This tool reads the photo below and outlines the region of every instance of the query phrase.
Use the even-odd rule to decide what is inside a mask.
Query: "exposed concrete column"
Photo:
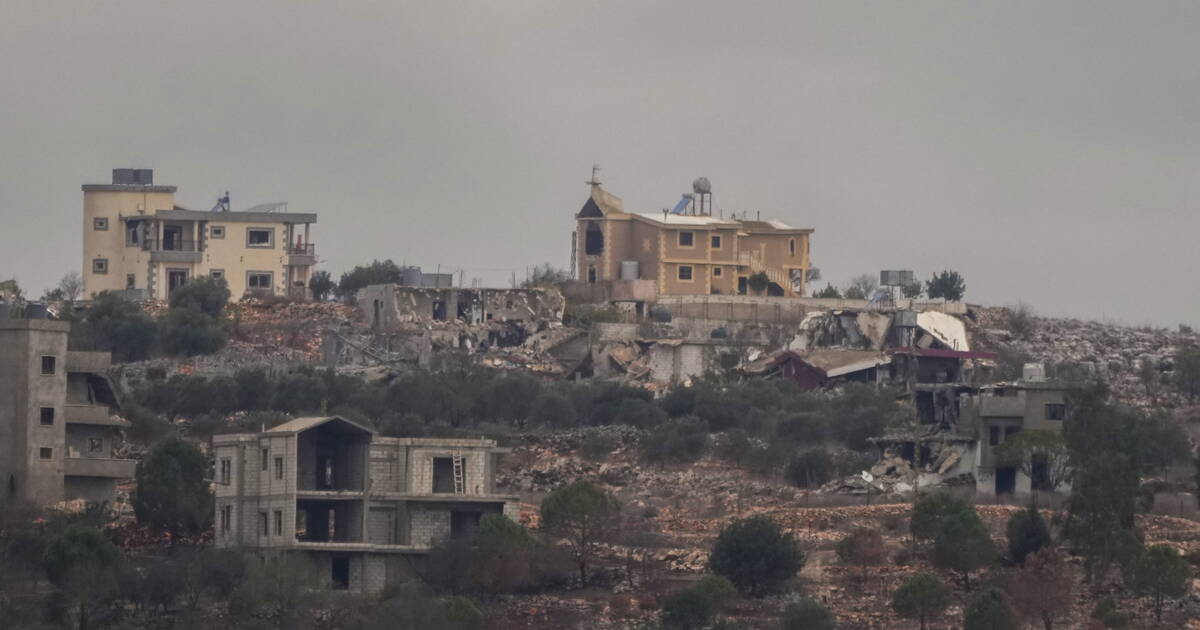
[[[156,251],[161,251],[162,246],[163,230],[163,225],[161,220],[155,218],[155,223],[156,241],[154,249]]]
[[[362,478],[363,496],[361,515],[361,533],[360,541],[364,543],[368,541],[368,529],[370,496],[372,483],[371,476],[371,443],[369,439],[363,448]]]

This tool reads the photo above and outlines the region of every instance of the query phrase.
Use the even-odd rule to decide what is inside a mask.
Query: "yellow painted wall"
[[[140,209],[150,216],[158,209],[170,209],[174,207],[174,193],[157,193],[102,191],[84,192],[83,233],[83,260],[84,296],[90,296],[103,290],[122,290],[126,288],[126,273],[134,273],[136,278],[136,288],[147,288],[147,277],[148,253],[137,247],[126,248],[124,226],[119,217],[137,215]],[[108,258],[108,272],[104,274],[93,273],[93,260],[97,258]],[[108,230],[102,231],[94,230],[94,220],[97,216],[108,220]]]

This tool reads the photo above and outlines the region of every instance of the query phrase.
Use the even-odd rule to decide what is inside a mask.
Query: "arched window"
[[[585,230],[585,254],[589,256],[602,255],[604,247],[604,236],[601,228],[597,222],[592,221],[587,223]]]

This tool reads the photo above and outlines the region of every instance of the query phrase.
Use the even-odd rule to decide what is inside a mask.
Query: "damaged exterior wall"
[[[374,329],[386,330],[404,322],[459,321],[470,324],[478,324],[495,321],[508,322],[561,321],[566,302],[561,293],[553,289],[465,289],[459,288],[441,289],[408,287],[392,284],[366,286],[357,293],[357,302],[367,320]]]
[[[496,457],[505,451],[489,440],[380,438],[367,429],[337,417],[296,419],[260,434],[217,435],[212,443],[216,461],[215,546],[297,551],[309,554],[335,589],[374,593],[401,576],[399,558],[427,552],[441,539],[471,535],[484,514],[495,513],[515,518],[520,507],[515,497],[495,494]]]

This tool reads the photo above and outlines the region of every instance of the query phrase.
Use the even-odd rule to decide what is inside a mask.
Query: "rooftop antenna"
[[[598,174],[601,169],[599,164],[593,164],[592,169],[592,176],[590,180],[586,182],[584,182],[592,186],[598,186],[602,183],[598,179]]]

